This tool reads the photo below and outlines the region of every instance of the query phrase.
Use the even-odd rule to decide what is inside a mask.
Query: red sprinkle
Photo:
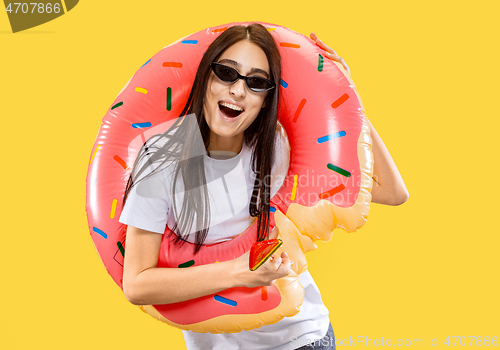
[[[331,104],[332,108],[336,108],[343,104],[344,102],[348,100],[349,96],[348,94],[344,93],[343,95],[334,102]]]
[[[228,29],[228,27],[222,27],[224,28],[214,29],[212,31],[213,33],[220,32],[222,32]]]
[[[266,286],[261,286],[261,298],[264,302],[265,301],[268,299],[267,288]]]
[[[325,199],[334,195],[340,192],[345,189],[345,186],[342,184],[330,190],[319,194],[319,198],[321,199]]]
[[[116,161],[122,166],[125,170],[129,168],[128,167],[125,161],[117,155],[116,155],[112,158]]]
[[[300,45],[286,42],[282,42],[281,41],[280,46],[285,47],[296,48],[300,48]]]
[[[163,62],[163,67],[169,67],[178,68],[182,68],[182,63],[178,62]]]
[[[306,99],[302,99],[295,113],[293,120],[294,124],[296,122],[306,102]]]

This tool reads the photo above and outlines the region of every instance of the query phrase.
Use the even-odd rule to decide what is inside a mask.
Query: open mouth
[[[244,111],[242,107],[234,105],[224,102],[219,102],[219,108],[223,115],[229,118],[234,118],[238,116]]]

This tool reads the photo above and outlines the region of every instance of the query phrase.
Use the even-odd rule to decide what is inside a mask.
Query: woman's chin
[[[236,137],[238,134],[236,130],[234,128],[225,126],[226,125],[217,125],[210,129],[213,135],[214,136],[220,138],[228,139]]]

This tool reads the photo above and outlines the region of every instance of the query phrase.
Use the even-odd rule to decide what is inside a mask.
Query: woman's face
[[[209,150],[222,150],[240,152],[244,132],[258,116],[268,92],[255,92],[250,90],[242,78],[233,83],[226,83],[222,81],[211,70],[203,109],[205,119],[211,131]],[[236,69],[242,76],[260,76],[271,80],[269,64],[264,51],[257,45],[247,40],[242,40],[229,47],[219,58],[217,62]]]

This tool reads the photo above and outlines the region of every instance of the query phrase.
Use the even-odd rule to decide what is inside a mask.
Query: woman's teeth
[[[219,102],[219,107],[222,113],[227,116],[227,117],[232,118],[236,117],[243,112],[243,108],[239,106],[224,102]]]
[[[224,102],[221,102],[220,105],[225,106],[225,107],[233,109],[237,111],[243,111],[243,108],[239,106]]]

